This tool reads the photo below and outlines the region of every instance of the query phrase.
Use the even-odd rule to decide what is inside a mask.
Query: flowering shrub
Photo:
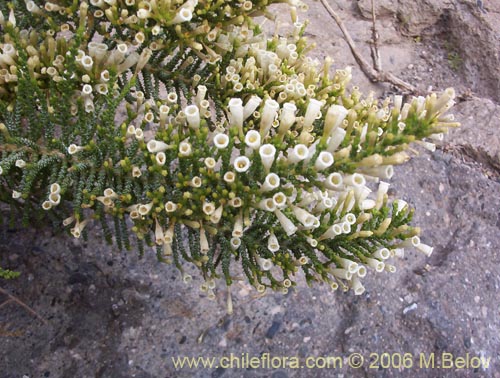
[[[159,260],[174,263],[187,282],[192,278],[182,270],[186,263],[196,264],[204,279],[201,289],[213,298],[216,279],[223,278],[228,286],[241,271],[260,293],[269,288],[285,292],[294,285],[299,270],[308,282],[318,281],[359,294],[365,290],[360,280],[370,272],[395,272],[390,258],[402,256],[406,247],[414,247],[430,256],[432,248],[420,242],[418,228],[409,225],[414,211],[404,200],[389,201],[387,193],[394,166],[409,160],[405,151],[412,141],[432,150],[435,146],[426,138],[439,139],[454,124],[452,115],[445,114],[453,104],[454,90],[412,99],[405,104],[401,95],[379,102],[370,95],[364,98],[356,86],[349,89],[351,68],[332,70],[330,58],[321,63],[307,56],[308,46],[295,10],[305,6],[297,0],[290,0],[293,29],[284,36],[266,36],[252,18],[261,15],[270,16],[268,6],[272,1],[149,0],[31,1],[0,2],[1,47],[0,62],[0,199],[23,214],[23,220],[48,219],[77,238],[88,236],[86,227],[91,220],[99,222],[107,240],[129,250],[135,244],[142,255],[146,246],[155,247]]]

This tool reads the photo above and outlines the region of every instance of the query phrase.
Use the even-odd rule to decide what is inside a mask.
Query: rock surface
[[[13,301],[0,307],[0,374],[1,378],[36,377],[152,377],[407,377],[500,377],[500,303],[497,298],[500,285],[500,143],[499,139],[500,109],[493,90],[500,79],[494,68],[477,66],[479,80],[470,76],[471,67],[451,67],[445,48],[430,35],[418,41],[400,32],[406,25],[394,15],[403,12],[414,14],[419,30],[434,30],[442,38],[443,28],[460,21],[439,24],[442,15],[454,9],[454,19],[475,22],[480,26],[448,31],[464,41],[455,47],[461,56],[472,58],[465,45],[468,38],[477,40],[472,49],[483,52],[480,59],[495,58],[500,37],[491,24],[498,6],[493,1],[485,2],[486,14],[477,14],[475,1],[423,1],[434,19],[422,25],[422,9],[415,9],[411,0],[385,1],[377,0],[384,68],[425,90],[432,85],[437,91],[453,85],[465,101],[458,104],[455,113],[463,128],[450,132],[441,148],[433,154],[422,151],[409,163],[397,169],[391,193],[409,201],[417,210],[415,222],[423,228],[423,241],[436,247],[430,259],[413,251],[397,262],[395,274],[369,275],[365,281],[367,292],[362,296],[331,292],[325,287],[307,288],[304,284],[287,295],[271,294],[259,296],[245,284],[233,286],[234,315],[225,314],[226,291],[220,287],[215,301],[210,301],[198,291],[199,278],[185,286],[174,267],[157,263],[153,253],[146,254],[140,261],[135,253],[117,253],[115,249],[105,246],[97,228],[90,234],[94,237],[86,244],[46,230],[0,228],[0,256],[6,256],[10,268],[22,271],[22,280],[0,283],[1,287],[20,298],[47,321],[47,325]],[[322,357],[341,357],[337,365],[314,370],[288,367],[227,369],[216,367],[175,369],[172,357],[219,357],[231,355],[298,357],[302,366],[308,357],[316,357],[317,364],[327,363]],[[319,3],[310,3],[310,39],[318,44],[316,55],[334,55],[337,66],[353,65],[356,83],[382,94],[394,91],[387,85],[370,83],[357,68],[340,34]],[[369,59],[370,21],[360,16],[371,9],[370,1],[331,1],[340,12],[362,53]],[[437,367],[444,352],[459,357],[491,358],[489,368],[479,367],[430,369],[424,368],[434,352]],[[352,369],[347,358],[359,352],[365,361],[360,369]],[[489,80],[488,92],[482,88],[481,80]],[[389,353],[392,360],[388,367],[384,353]],[[471,97],[471,92],[489,98]],[[8,298],[0,294],[0,305]]]

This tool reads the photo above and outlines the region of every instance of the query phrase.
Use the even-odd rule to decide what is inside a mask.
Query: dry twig
[[[382,70],[378,70],[369,65],[368,63],[357,50],[354,42],[338,14],[331,7],[326,0],[321,0],[321,2],[330,15],[335,21],[341,30],[357,63],[368,78],[373,82],[388,82],[408,92],[416,92],[416,88],[410,84],[400,79],[391,73],[386,72]],[[374,6],[372,2],[373,21],[375,24]],[[374,26],[374,34],[377,34]],[[374,48],[375,46],[375,38],[374,40]],[[376,62],[374,66],[377,66]]]
[[[40,315],[30,307],[22,301],[15,296],[9,293],[4,289],[0,287],[0,293],[7,296],[8,298],[7,300],[3,302],[0,306],[0,308],[10,302],[14,302],[19,305],[25,309],[30,313],[39,319],[45,324],[47,324],[47,320]]]

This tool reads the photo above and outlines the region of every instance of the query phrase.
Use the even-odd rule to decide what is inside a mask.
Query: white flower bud
[[[328,110],[326,115],[325,120],[323,135],[325,136],[329,136],[341,125],[343,121],[346,117],[349,111],[344,107],[340,105],[331,105]],[[331,151],[335,150],[338,146],[338,145],[334,147],[333,146],[333,150],[328,150]],[[339,141],[341,142],[344,137]],[[344,135],[345,137],[345,132]]]
[[[261,120],[260,125],[260,134],[262,138],[266,137],[271,127],[273,122],[275,119],[279,108],[279,104],[273,100],[269,99],[265,101],[264,108],[262,112]]]
[[[306,128],[310,127],[320,113],[321,108],[323,104],[322,102],[314,99],[310,99],[309,102],[304,119],[303,127]]]
[[[290,219],[289,219],[278,209],[277,208],[274,212],[286,234],[289,236],[294,235],[297,230],[297,228]]]

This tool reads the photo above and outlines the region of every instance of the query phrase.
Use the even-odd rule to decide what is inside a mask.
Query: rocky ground
[[[497,293],[500,287],[500,55],[500,3],[492,0],[376,0],[383,68],[416,86],[421,93],[454,85],[461,99],[454,113],[464,127],[447,135],[444,145],[433,154],[423,151],[396,172],[391,193],[401,196],[418,209],[415,222],[422,226],[424,241],[436,246],[431,259],[412,251],[397,263],[397,272],[366,280],[367,292],[359,297],[304,285],[286,295],[271,294],[261,297],[244,284],[233,289],[234,315],[225,315],[225,292],[221,287],[215,301],[210,301],[197,291],[199,280],[185,286],[173,267],[157,263],[154,254],[146,254],[141,261],[134,253],[118,253],[104,244],[97,228],[88,244],[53,233],[49,230],[0,229],[0,255],[7,256],[9,267],[23,272],[22,280],[0,283],[0,287],[18,296],[45,319],[46,323],[12,301],[0,307],[0,377],[144,377],[500,377],[500,303]],[[228,356],[231,352],[235,357],[247,352],[251,358],[268,353],[274,357],[299,357],[302,365],[307,357],[342,357],[335,367],[320,369],[224,369],[220,367],[174,370],[172,356]],[[310,2],[308,37],[317,44],[316,56],[332,55],[339,67],[352,64],[355,84],[381,95],[395,91],[389,84],[371,84],[358,68],[336,25],[318,2]],[[371,0],[329,0],[332,7],[339,12],[364,58],[370,61]],[[365,359],[361,369],[350,368],[348,356],[357,352]],[[469,367],[451,366],[446,356],[469,358]],[[471,357],[491,358],[489,368],[470,366]],[[435,368],[425,368],[434,352]],[[0,294],[0,303],[8,299]]]

